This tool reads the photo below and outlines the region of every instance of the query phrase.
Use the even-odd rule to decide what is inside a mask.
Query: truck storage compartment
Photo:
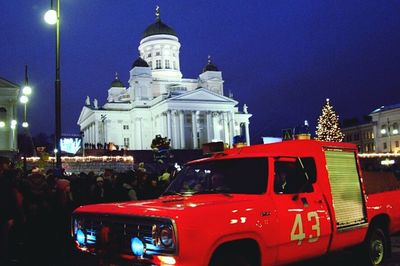
[[[334,211],[335,211],[336,221],[336,225],[338,229],[343,229],[365,223],[367,221],[363,197],[359,175],[355,158],[355,154],[353,151],[333,150],[325,149],[326,162],[332,194]]]

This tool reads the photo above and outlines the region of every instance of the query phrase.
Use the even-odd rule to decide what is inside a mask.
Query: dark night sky
[[[207,61],[207,55],[211,54],[214,62],[223,72],[225,95],[231,90],[240,104],[240,109],[245,102],[253,116],[251,123],[252,143],[258,142],[261,136],[279,136],[282,128],[293,127],[308,119],[313,130],[326,98],[330,99],[341,119],[368,114],[377,107],[400,102],[400,0],[356,1],[321,0],[309,1],[225,0],[209,1],[167,0],[152,1],[148,0],[101,0],[95,1],[61,0],[61,68],[62,90],[62,133],[78,133],[77,120],[87,95],[98,99],[100,104],[104,104],[109,86],[117,70],[125,86],[129,77],[130,66],[137,57],[137,49],[143,30],[154,21],[155,5],[160,4],[162,20],[176,30],[181,43],[181,70],[185,78],[196,78]],[[55,34],[52,27],[44,23],[42,16],[49,6],[50,0],[14,0],[0,2],[1,17],[0,22],[1,41],[0,46],[0,76],[18,84],[23,84],[25,63],[29,65],[30,82],[35,90],[29,106],[31,133],[46,132],[50,134],[54,131],[54,118]]]

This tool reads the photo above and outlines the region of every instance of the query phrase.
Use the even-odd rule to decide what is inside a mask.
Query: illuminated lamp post
[[[51,9],[46,12],[44,16],[45,21],[49,24],[52,25],[56,24],[56,61],[55,92],[55,149],[58,152],[55,152],[56,160],[56,166],[57,170],[61,171],[62,167],[61,156],[60,142],[61,136],[61,89],[60,66],[60,0],[56,0],[56,11],[53,7],[53,1],[51,0]]]
[[[26,145],[26,140],[28,137],[28,128],[29,124],[27,120],[27,104],[29,101],[29,97],[27,96],[30,96],[32,92],[32,88],[29,86],[28,75],[28,67],[29,66],[25,65],[25,82],[24,86],[22,90],[22,94],[19,99],[20,101],[24,106],[23,121],[22,126],[24,129],[24,136],[23,163],[23,168],[25,176],[27,173],[27,165],[26,161],[27,153],[26,148],[27,150],[28,145]]]

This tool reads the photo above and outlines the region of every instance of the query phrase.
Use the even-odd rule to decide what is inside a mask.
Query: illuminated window
[[[398,124],[396,123],[394,123],[392,127],[392,134],[395,135],[399,134]]]
[[[161,60],[156,60],[156,69],[161,69]]]
[[[170,61],[169,60],[165,60],[165,67],[166,69],[170,69]]]
[[[386,136],[387,132],[386,126],[384,124],[381,128],[380,132],[382,136]]]

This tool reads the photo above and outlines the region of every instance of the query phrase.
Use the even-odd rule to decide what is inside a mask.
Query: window
[[[156,60],[156,69],[161,69],[161,60]]]
[[[387,143],[385,141],[383,144],[383,148],[386,149],[387,149]]]
[[[399,141],[395,141],[395,147],[398,148],[399,146]]]
[[[180,171],[164,194],[174,194],[178,193],[187,194],[210,194],[221,193],[244,194],[262,194],[266,191],[268,175],[268,162],[266,157],[260,157],[256,158],[226,159],[208,161],[204,162],[189,164]]]
[[[148,64],[151,69],[153,68],[152,65],[152,61],[149,61]]]
[[[148,57],[151,57],[151,53],[148,53]]]
[[[124,138],[124,147],[130,148],[129,147],[129,138]]]
[[[384,125],[382,126],[381,127],[381,131],[380,129],[381,136],[386,136],[387,132],[386,126]]]
[[[316,179],[316,169],[314,159],[309,157],[304,158],[286,157],[279,157],[275,159],[274,168],[275,168],[274,181],[274,189],[275,193],[282,194],[294,194],[304,192],[312,192],[313,190],[312,184]]]
[[[129,125],[123,125],[123,129],[126,130],[130,129],[129,128]]]
[[[177,62],[173,61],[173,69],[177,70],[175,69],[177,69],[176,63]]]
[[[165,60],[165,67],[166,69],[170,69],[170,61],[169,60]]]
[[[156,56],[160,56],[162,54],[159,52],[160,51],[156,52]]]
[[[392,134],[395,135],[399,134],[398,125],[399,124],[395,123],[392,125]]]

